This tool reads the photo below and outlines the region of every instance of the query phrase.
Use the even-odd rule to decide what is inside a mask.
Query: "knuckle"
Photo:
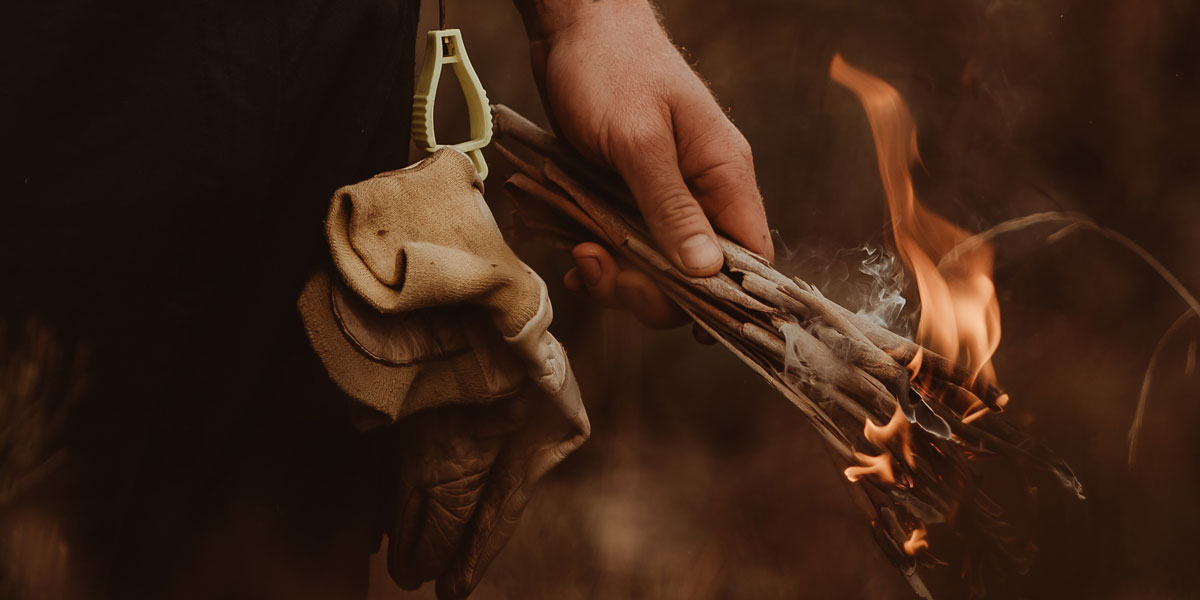
[[[666,143],[674,144],[669,118],[669,112],[662,101],[655,99],[653,94],[647,94],[652,98],[612,107],[607,114],[607,124],[605,135],[614,147],[638,149],[649,147],[660,147]]]
[[[705,173],[695,178],[692,184],[703,196],[706,202],[705,206],[710,210],[720,209],[752,203],[762,204],[752,169],[738,161],[726,161],[711,168]]]
[[[688,194],[680,191],[662,196],[652,201],[647,217],[661,228],[668,231],[677,232],[694,229],[703,223],[704,219],[703,214],[695,200]]]
[[[735,130],[733,140],[730,144],[732,154],[737,157],[746,164],[753,165],[753,151],[751,146],[743,135]]]
[[[753,152],[748,140],[729,122],[725,120],[690,140],[688,144],[680,147],[681,160],[685,165],[685,169],[693,178],[714,170],[726,170],[741,171],[752,177],[753,171]]]
[[[680,149],[681,154],[688,155],[697,154],[704,155],[710,153],[714,156],[720,156],[725,153],[724,148],[727,137],[727,129],[728,123],[722,115],[711,119],[707,124],[696,128],[682,141]]]
[[[629,153],[630,157],[638,157],[648,151],[655,152],[663,152],[674,143],[670,130],[651,117],[627,117],[627,120],[609,133],[614,145]]]

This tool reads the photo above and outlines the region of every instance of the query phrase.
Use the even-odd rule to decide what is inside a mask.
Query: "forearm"
[[[548,42],[561,33],[577,27],[598,25],[617,28],[652,26],[656,30],[660,31],[654,9],[647,0],[513,0],[522,16],[530,43],[537,45]]]

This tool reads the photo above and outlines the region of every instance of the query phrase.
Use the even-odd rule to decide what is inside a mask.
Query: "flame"
[[[839,55],[835,55],[829,68],[832,79],[850,90],[857,96],[867,115],[876,147],[879,169],[888,203],[893,235],[898,254],[916,280],[922,307],[917,332],[917,342],[936,352],[959,362],[970,374],[968,388],[977,382],[992,384],[996,381],[991,359],[1000,341],[999,307],[991,276],[994,252],[991,246],[984,244],[961,258],[950,273],[939,272],[937,265],[940,259],[970,234],[921,206],[915,195],[910,170],[912,164],[919,161],[915,123],[897,91],[883,80],[848,65]],[[919,367],[919,360],[915,358],[908,368],[915,373]]]
[[[910,374],[910,380],[915,382],[922,366],[924,357],[925,348],[922,346],[918,346],[917,350],[907,366],[906,367]]]
[[[929,542],[925,539],[927,532],[925,526],[922,524],[912,531],[908,540],[903,545],[903,549],[906,554],[910,556],[915,556],[921,550],[929,548]]]
[[[868,475],[873,475],[890,484],[894,484],[895,482],[890,455],[886,453],[876,456],[872,456],[855,451],[854,456],[863,466],[852,466],[845,469],[844,474],[850,482],[856,482]]]
[[[895,437],[899,436],[904,459],[909,466],[914,466],[915,462],[911,446],[911,434],[910,425],[905,417],[901,408],[898,404],[889,422],[881,427],[875,424],[871,419],[867,419],[864,426],[864,437],[871,443],[882,449],[886,449],[886,443]]]
[[[961,419],[962,423],[967,424],[971,423],[978,419],[991,410],[980,401],[978,401],[972,405]]]

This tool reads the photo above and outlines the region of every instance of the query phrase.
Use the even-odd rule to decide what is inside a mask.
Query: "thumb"
[[[631,190],[654,239],[663,255],[685,274],[692,276],[705,276],[717,274],[722,264],[723,256],[710,223],[703,210],[686,185],[680,171],[673,135],[668,130],[657,134],[645,136],[636,144],[627,144],[613,158],[612,163]]]

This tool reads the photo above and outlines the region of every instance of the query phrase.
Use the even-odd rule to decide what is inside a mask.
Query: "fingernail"
[[[599,283],[602,275],[600,263],[595,257],[589,256],[584,256],[576,258],[576,263],[584,279],[588,286],[594,286]]]
[[[714,242],[705,234],[696,234],[683,241],[679,248],[679,256],[684,266],[690,269],[702,269],[710,267],[719,262],[722,258],[721,252]]]

